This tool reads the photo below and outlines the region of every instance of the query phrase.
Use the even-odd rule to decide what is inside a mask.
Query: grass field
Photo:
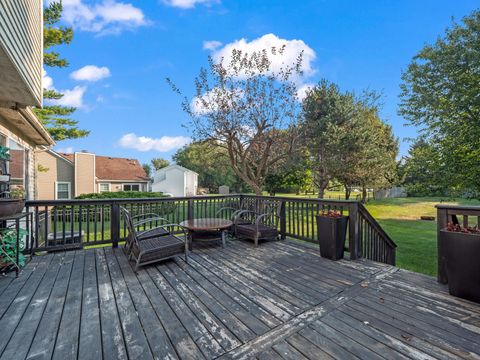
[[[472,200],[458,199],[424,198],[400,198],[396,199],[374,200],[368,202],[366,206],[371,213],[379,222],[385,230],[397,244],[397,266],[414,271],[436,276],[437,257],[436,244],[436,222],[419,220],[420,216],[425,215],[429,215],[436,216],[436,212],[435,205],[440,203],[472,205],[480,205],[479,201]]]

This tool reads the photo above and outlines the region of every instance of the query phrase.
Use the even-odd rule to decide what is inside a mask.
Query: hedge
[[[83,194],[76,197],[76,199],[106,199],[127,198],[154,198],[169,197],[161,192],[151,192],[129,191],[120,191],[118,192],[107,192],[95,193]]]

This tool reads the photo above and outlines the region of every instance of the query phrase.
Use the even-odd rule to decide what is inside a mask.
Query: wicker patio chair
[[[242,211],[249,210],[254,211],[254,203],[242,199],[239,203],[235,202],[230,203],[226,206],[222,207],[216,211],[215,217],[220,218],[225,218],[225,213],[234,224],[236,219],[239,225],[243,224],[247,225],[252,223],[252,220],[245,215],[241,217],[237,217]],[[232,226],[229,231],[230,234],[235,235],[235,226]]]
[[[140,241],[161,236],[167,235],[170,233],[161,225],[168,224],[168,220],[153,213],[146,213],[134,216],[131,216],[130,211],[123,207],[120,208],[128,230],[130,226],[135,229],[137,240]],[[129,255],[133,245],[133,240],[131,236],[126,236],[124,250],[127,255]]]
[[[278,226],[280,217],[280,209],[281,203],[278,201],[268,201],[262,201],[257,204],[257,210],[244,210],[237,212],[234,222],[235,237],[242,239],[252,239],[257,248],[259,240],[274,240],[279,238]]]
[[[159,227],[163,228],[168,234],[155,237],[146,238],[139,240],[136,229],[135,228],[128,212],[123,211],[128,231],[127,237],[132,244],[129,255],[129,260],[134,259],[136,264],[135,267],[135,273],[139,267],[171,258],[181,254],[185,254],[185,260],[188,264],[188,237],[186,229],[177,224],[164,224]],[[176,235],[179,231],[183,233],[183,238]]]

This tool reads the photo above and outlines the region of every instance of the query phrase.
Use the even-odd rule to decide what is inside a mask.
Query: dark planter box
[[[347,216],[342,216],[336,218],[318,215],[316,216],[317,224],[317,235],[320,247],[320,256],[333,260],[338,260],[343,258],[348,218]]]
[[[0,217],[7,217],[21,212],[25,206],[25,199],[11,199],[4,198],[0,199]]]
[[[449,290],[451,295],[459,297],[480,303],[480,234],[463,233],[459,232],[453,232],[445,230],[440,230],[439,241],[442,245],[443,249],[443,255],[445,258]]]

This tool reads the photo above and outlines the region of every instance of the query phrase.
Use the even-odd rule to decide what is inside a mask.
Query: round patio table
[[[221,240],[223,249],[226,245],[226,239],[227,231],[234,223],[230,220],[215,218],[202,218],[200,219],[192,219],[183,221],[179,224],[189,230],[189,243],[190,251],[192,248],[192,243],[195,239],[195,241],[204,241]]]

